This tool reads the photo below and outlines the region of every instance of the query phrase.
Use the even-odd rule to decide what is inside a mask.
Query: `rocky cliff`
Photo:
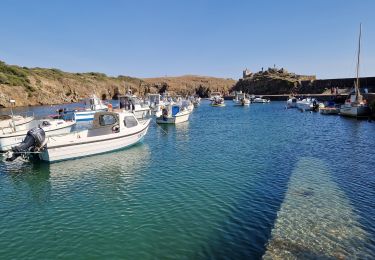
[[[131,89],[133,93],[142,96],[148,93],[160,93],[167,91],[182,95],[199,93],[203,96],[208,95],[210,91],[216,91],[227,92],[235,84],[235,80],[218,78],[198,76],[191,76],[152,78],[143,79],[126,76],[111,77],[104,74],[95,72],[81,73],[72,73],[64,72],[58,69],[31,68],[9,65],[0,61],[0,107],[9,107],[9,99],[16,99],[16,106],[40,105],[76,102],[85,97],[94,94],[104,99],[116,97],[120,93],[124,93],[127,89]]]
[[[241,90],[246,93],[258,95],[272,95],[281,94],[298,93],[302,81],[312,81],[317,78],[314,76],[298,75],[294,73],[291,73],[282,68],[282,69],[273,68],[269,68],[265,71],[260,71],[256,73],[248,75],[244,78],[239,80],[232,89],[237,91]]]

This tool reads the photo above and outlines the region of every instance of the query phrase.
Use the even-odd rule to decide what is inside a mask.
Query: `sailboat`
[[[340,107],[340,115],[344,116],[357,117],[361,117],[368,116],[370,110],[368,106],[360,92],[359,87],[360,87],[359,74],[360,57],[361,37],[361,23],[360,25],[359,37],[358,46],[357,62],[356,71],[356,81],[354,84],[354,93],[351,93],[344,103],[345,104]]]

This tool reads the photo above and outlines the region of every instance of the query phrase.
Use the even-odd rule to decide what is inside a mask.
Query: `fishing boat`
[[[137,119],[143,119],[149,116],[150,116],[151,112],[150,106],[146,103],[144,102],[134,95],[132,95],[128,94],[124,96],[119,96],[119,108],[133,113]]]
[[[324,115],[338,115],[340,112],[340,107],[321,107],[323,108],[319,108],[319,112]]]
[[[220,92],[211,92],[209,98],[210,101],[212,101],[216,98],[222,98],[222,96]]]
[[[320,104],[319,108],[319,112],[323,115],[338,115],[340,112],[340,106],[336,104],[332,101],[328,101],[323,104]]]
[[[199,96],[195,96],[195,98],[194,96],[192,100],[191,100],[194,106],[194,107],[198,107],[200,105],[201,99]]]
[[[297,108],[297,103],[298,99],[295,97],[289,97],[287,101],[287,108]]]
[[[360,26],[359,36],[358,47],[357,59],[356,74],[356,80],[354,84],[354,92],[352,92],[341,107],[340,110],[340,115],[344,116],[355,117],[365,117],[369,115],[370,111],[369,107],[367,103],[363,98],[362,94],[360,92],[359,69],[360,61],[361,35],[361,23]]]
[[[142,120],[137,120],[133,113],[127,111],[115,112],[102,112],[95,112],[92,127],[88,129],[54,137],[46,137],[43,129],[38,127],[30,130],[22,143],[18,146],[12,148],[6,155],[8,161],[12,161],[21,156],[26,157],[32,155],[38,159],[50,162],[60,161],[109,152],[125,148],[140,142],[146,134],[149,127],[150,119]]]
[[[302,111],[317,111],[319,107],[319,103],[318,102],[315,98],[308,97],[301,100],[299,100],[295,103],[297,103],[297,108]]]
[[[212,100],[211,105],[211,106],[216,107],[224,107],[225,105],[224,99],[221,97],[216,97]]]
[[[47,136],[54,136],[64,134],[71,132],[72,127],[77,123],[74,121],[67,121],[60,119],[44,119],[42,120],[35,120],[30,123],[28,129],[20,130],[9,132],[0,132],[0,151],[3,152],[10,150],[14,146],[18,145],[23,141],[26,136],[28,131],[33,128],[37,126],[42,128]]]
[[[249,106],[251,102],[250,103],[250,99],[247,98],[245,94],[246,93],[239,92],[238,94],[236,91],[235,98],[234,97],[233,101],[236,107],[237,106]]]
[[[166,104],[165,103],[160,94],[150,94],[147,96],[146,103],[150,108],[151,110],[151,114],[157,117],[161,116],[162,114],[162,110]]]
[[[176,124],[188,121],[189,117],[191,113],[191,110],[186,107],[183,107],[179,105],[175,104],[174,105],[170,104],[171,105],[168,105],[163,108],[162,115],[156,118],[156,122],[160,124]]]
[[[75,121],[79,122],[80,121],[92,121],[94,118],[94,114],[97,112],[102,111],[106,111],[108,110],[108,106],[103,103],[96,95],[92,95],[91,97],[83,99],[84,107],[85,105],[84,109],[81,110],[69,111],[64,112],[68,114],[73,111]]]

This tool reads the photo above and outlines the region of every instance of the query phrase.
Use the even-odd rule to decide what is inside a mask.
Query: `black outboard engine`
[[[20,145],[13,147],[12,148],[11,157],[6,158],[6,161],[13,161],[20,156],[23,155],[27,154],[29,152],[34,152],[36,148],[40,148],[43,146],[45,139],[45,133],[43,129],[39,127],[35,127],[27,132],[27,134],[25,138]]]

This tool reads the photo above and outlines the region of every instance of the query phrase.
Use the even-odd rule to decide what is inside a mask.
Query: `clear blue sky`
[[[189,74],[239,78],[245,66],[253,71],[275,65],[300,74],[315,74],[320,78],[351,77],[355,75],[355,59],[359,26],[359,22],[363,22],[363,34],[361,76],[375,76],[375,0],[362,0],[256,1],[154,0],[115,1],[105,0],[63,0],[59,1],[39,0],[2,0],[0,6],[0,59],[10,64],[33,67],[52,67],[73,72],[97,71],[116,76],[121,74],[139,77],[172,76]]]

